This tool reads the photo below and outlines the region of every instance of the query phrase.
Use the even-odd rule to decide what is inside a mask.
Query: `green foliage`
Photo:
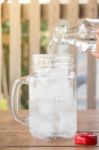
[[[21,31],[22,35],[21,33],[23,39],[21,40],[23,40],[22,44],[25,44],[26,41],[27,43],[28,39],[28,34],[29,30],[28,25],[29,27],[28,21],[23,21],[21,25]]]
[[[21,45],[21,49],[22,53],[21,58],[22,62],[21,64],[22,70],[21,75],[22,73],[22,76],[29,74],[29,54],[28,56],[29,48],[29,22],[27,21],[22,21],[21,26],[21,36],[22,34],[21,40],[22,38]],[[47,46],[48,42],[48,37],[49,35],[47,22],[46,20],[42,20],[41,23],[40,29],[41,29],[40,45],[41,53],[46,53]],[[3,45],[4,52],[4,56],[6,67],[7,75],[8,85],[9,83],[9,43],[8,45],[4,44]],[[26,86],[23,86],[22,89],[22,93],[21,98],[22,96],[21,100],[23,109],[24,108],[28,108],[28,92],[27,92],[28,90]],[[10,25],[10,24],[8,20],[2,23],[2,31],[4,35],[9,35]],[[1,107],[4,107],[4,100],[2,104],[1,102]],[[34,27],[35,29],[35,26]]]
[[[40,26],[41,30],[42,31],[47,31],[48,29],[48,25],[46,20],[42,20],[41,23],[41,28]]]
[[[0,110],[8,110],[8,107],[6,99],[2,98],[1,100],[0,98]]]
[[[2,32],[8,34],[9,33],[9,29],[10,25],[8,19],[6,22],[5,20],[2,24]]]
[[[41,53],[46,53],[47,46],[48,42],[48,28],[47,21],[43,20],[41,22],[41,42],[40,43]]]

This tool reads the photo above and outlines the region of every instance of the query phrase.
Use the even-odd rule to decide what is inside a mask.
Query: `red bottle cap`
[[[75,144],[89,145],[93,145],[97,144],[97,135],[93,134],[95,133],[88,132],[84,132],[84,134],[82,131],[81,133],[77,133],[75,137]]]

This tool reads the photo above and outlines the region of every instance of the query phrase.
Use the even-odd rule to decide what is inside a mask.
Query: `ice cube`
[[[36,112],[37,114],[39,111],[39,107],[38,109],[37,101],[35,100],[31,101],[29,103],[29,111],[30,115],[32,115]]]
[[[44,100],[40,99],[37,103],[40,114],[47,115],[52,115],[53,117],[53,112],[55,111],[54,108],[54,102],[52,98],[52,100],[48,100],[46,96],[46,99]]]
[[[65,112],[65,113],[60,115],[59,128],[59,134],[60,136],[65,138],[69,138],[73,137],[77,130],[77,121],[76,110],[74,113],[71,109],[71,112]]]
[[[38,115],[33,115],[35,116],[30,116],[29,119],[29,128],[32,135],[35,136],[43,138],[48,137],[52,137],[55,131],[53,123],[53,121],[48,118],[46,119]]]

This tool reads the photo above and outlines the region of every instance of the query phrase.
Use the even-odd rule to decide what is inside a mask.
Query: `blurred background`
[[[95,0],[19,0],[21,1],[15,0],[0,0],[0,109],[5,110],[9,109],[11,91],[14,80],[22,76],[28,75],[31,71],[31,58],[32,54],[41,53],[46,53],[48,43],[54,28],[61,20],[65,20],[72,26],[76,26],[79,19],[86,18],[99,18],[99,1]],[[94,58],[88,53],[82,53],[78,51],[75,51],[74,54],[76,60],[77,80],[77,97],[78,109],[99,109],[99,91],[98,93],[99,85],[99,61]],[[28,108],[28,90],[26,86],[23,86],[22,89],[21,99],[22,103],[22,108]]]

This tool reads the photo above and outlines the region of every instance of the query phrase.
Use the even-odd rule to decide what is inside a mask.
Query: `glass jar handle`
[[[18,110],[19,106],[19,102],[20,98],[19,97],[20,87],[24,84],[28,85],[27,77],[22,77],[21,79],[17,79],[14,83],[12,90],[11,101],[11,108],[12,114],[15,120],[21,123],[22,124],[27,126],[27,122],[26,119],[24,119],[19,115]]]

